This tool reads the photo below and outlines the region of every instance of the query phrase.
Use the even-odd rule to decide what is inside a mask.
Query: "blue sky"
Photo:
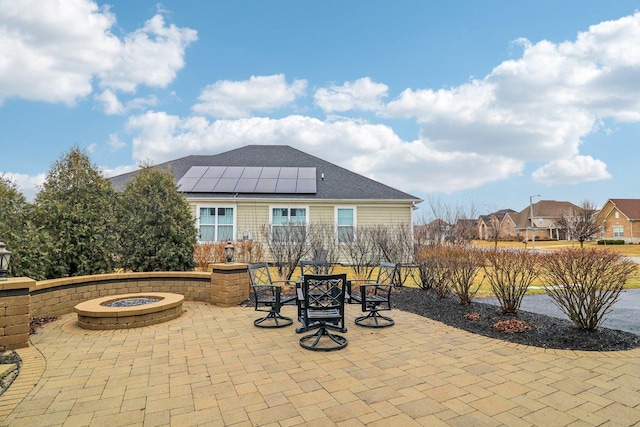
[[[638,198],[640,117],[640,1],[506,1],[464,2],[352,0],[348,1],[218,1],[214,0],[178,1],[0,0],[0,173],[14,180],[31,199],[53,162],[75,144],[84,148],[107,176],[134,170],[140,162],[159,163],[191,154],[214,154],[248,144],[287,144],[427,200],[459,206],[475,205],[475,215],[505,208],[519,210],[527,206],[531,195],[577,203],[587,199],[601,205],[609,198]]]

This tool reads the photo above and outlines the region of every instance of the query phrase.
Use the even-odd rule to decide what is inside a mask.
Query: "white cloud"
[[[0,100],[12,97],[55,103],[73,104],[93,91],[92,81],[96,78],[102,88],[132,92],[140,85],[164,87],[174,79],[177,71],[184,67],[184,49],[197,38],[195,31],[170,25],[166,26],[162,15],[157,15],[145,23],[144,27],[126,35],[122,41],[110,31],[116,22],[116,17],[107,6],[100,7],[92,0],[73,0],[61,2],[32,0],[0,0],[0,96]]]
[[[15,183],[21,192],[29,202],[33,202],[41,187],[44,183],[46,178],[46,174],[42,173],[35,175],[31,175],[8,172],[2,172],[1,175],[9,179]]]
[[[233,81],[223,80],[208,86],[203,90],[198,99],[200,102],[193,106],[193,111],[202,114],[218,118],[233,118],[248,117],[255,111],[271,111],[289,105],[306,92],[307,80],[294,80],[292,84],[287,84],[284,74],[266,76],[251,76],[249,80],[241,81]]]
[[[517,41],[524,50],[521,58],[504,62],[495,67],[489,75],[449,89],[407,89],[396,99],[387,104],[381,113],[391,118],[416,118],[422,127],[421,141],[427,148],[440,153],[464,152],[486,158],[499,156],[516,162],[533,161],[551,162],[536,175],[538,179],[559,174],[557,168],[561,166],[571,167],[571,162],[556,159],[581,159],[579,163],[589,167],[592,174],[568,173],[573,181],[581,182],[610,177],[603,162],[579,155],[583,137],[601,128],[602,119],[632,122],[640,122],[640,44],[640,13],[617,20],[601,23],[578,35],[575,41],[557,44],[547,41],[541,41],[535,44],[523,39]]]
[[[364,123],[357,120],[344,119],[339,121],[329,122],[306,116],[289,116],[281,119],[255,118],[209,121],[201,117],[181,118],[161,112],[149,112],[129,118],[127,128],[133,135],[133,155],[135,161],[152,160],[155,164],[192,154],[214,154],[248,144],[286,144],[340,165],[353,171],[407,191],[442,191],[449,192],[479,186],[487,182],[503,179],[522,170],[522,162],[498,156],[483,156],[459,152],[445,153],[430,150],[420,141],[407,142],[398,137],[392,129],[385,125]]]
[[[136,110],[143,110],[151,106],[157,105],[158,99],[153,95],[151,95],[146,98],[134,98],[127,101],[125,105],[120,102],[117,95],[111,90],[107,89],[100,93],[95,95],[94,96],[94,100],[100,104],[103,112],[108,115],[121,115]]]
[[[533,177],[536,181],[552,185],[555,184],[576,184],[586,182],[602,180],[612,178],[605,163],[590,156],[574,156],[576,157],[565,159],[560,159],[552,161],[533,172]]]
[[[107,144],[110,146],[113,151],[116,151],[126,146],[126,143],[122,141],[117,133],[115,133],[109,135],[109,140]]]
[[[114,168],[110,168],[102,167],[99,168],[102,173],[104,177],[111,177],[123,174],[137,170],[139,168],[135,165],[122,165]]]
[[[365,77],[352,82],[346,82],[341,86],[332,86],[329,88],[322,88],[317,90],[314,96],[315,102],[320,108],[326,112],[342,112],[350,110],[361,110],[368,111],[379,110],[381,107],[381,98],[386,97],[388,90],[388,86],[384,84],[373,82],[369,77]]]
[[[115,16],[105,7],[100,8],[94,2],[83,0],[68,2],[58,2],[31,0],[18,1],[0,0],[0,55],[3,59],[0,63],[0,95],[4,98],[13,97],[71,104],[92,91],[91,80],[95,74],[114,65],[113,59],[119,52],[119,40],[109,31],[115,22]]]
[[[161,112],[149,112],[129,118],[127,128],[133,135],[132,144],[134,161],[150,159],[157,163],[190,154],[213,154],[248,144],[288,144],[405,191],[423,192],[430,191],[451,192],[479,187],[489,182],[507,179],[522,174],[527,162],[546,163],[532,174],[535,181],[551,184],[581,183],[611,178],[606,164],[584,153],[582,141],[590,133],[609,130],[608,121],[640,121],[640,35],[640,12],[628,17],[592,26],[572,41],[557,44],[545,40],[535,43],[522,39],[515,41],[523,48],[521,57],[497,65],[487,76],[454,87],[441,89],[407,89],[386,105],[381,103],[387,95],[388,87],[367,77],[317,90],[314,95],[314,103],[326,112],[343,112],[343,117],[324,119],[294,115],[276,119],[249,116],[257,111],[267,111],[286,106],[302,95],[307,83],[303,79],[287,85],[284,75],[253,77],[246,81],[220,81],[204,89],[194,111],[226,120],[209,120],[203,117],[180,117]],[[358,116],[357,111],[372,111],[386,119],[415,119],[420,126],[419,139],[403,141],[389,125],[368,123]]]
[[[118,99],[117,95],[113,91],[109,90],[104,90],[102,93],[94,95],[94,99],[102,105],[103,112],[108,115],[118,115],[124,113],[124,107]]]
[[[127,35],[117,58],[115,66],[99,73],[102,87],[116,89],[127,92],[134,92],[138,85],[165,87],[174,79],[178,71],[184,67],[184,52],[190,43],[197,40],[197,32],[188,28],[179,28],[172,24],[166,27],[162,15],[157,15],[145,22],[144,27]]]

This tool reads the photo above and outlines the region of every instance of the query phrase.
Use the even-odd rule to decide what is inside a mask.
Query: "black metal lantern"
[[[231,241],[228,241],[224,249],[226,263],[232,263],[234,255],[235,247]]]
[[[12,252],[6,250],[6,245],[2,242],[0,242],[0,280],[7,280],[7,275],[10,259]]]

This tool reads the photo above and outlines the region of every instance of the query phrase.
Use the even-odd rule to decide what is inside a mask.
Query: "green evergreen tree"
[[[121,197],[119,217],[120,221],[120,247],[121,265],[128,271],[188,271],[195,268],[194,252],[197,236],[197,231],[192,213],[184,196],[179,191],[171,172],[146,165],[128,183]]]
[[[0,224],[0,241],[4,242],[12,253],[9,269],[9,275],[16,277],[30,277],[37,280],[44,278],[44,266],[42,252],[44,246],[43,239],[31,220],[33,207],[27,201],[14,182],[5,177],[0,176]]]
[[[45,277],[52,278],[96,274],[111,272],[114,268],[114,252],[116,240],[114,206],[116,195],[110,183],[91,162],[87,154],[78,147],[73,147],[69,152],[59,158],[53,165],[47,176],[44,184],[35,201],[35,220],[47,243]]]

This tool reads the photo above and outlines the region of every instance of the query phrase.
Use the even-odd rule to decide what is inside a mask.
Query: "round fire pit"
[[[115,295],[94,299],[77,304],[73,309],[78,315],[78,325],[85,329],[97,330],[126,329],[153,325],[177,318],[182,315],[182,304],[185,296],[171,293],[150,292],[148,293],[140,293]]]

